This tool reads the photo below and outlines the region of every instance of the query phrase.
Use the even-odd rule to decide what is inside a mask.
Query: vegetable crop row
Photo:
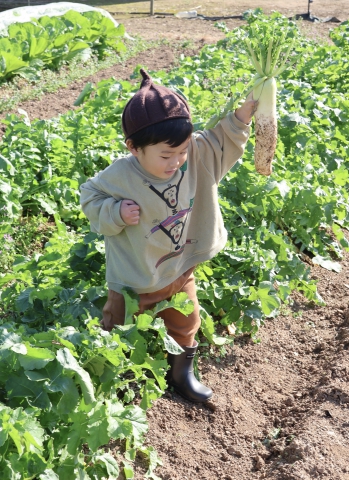
[[[292,289],[297,288],[304,292],[309,300],[320,301],[306,265],[301,261],[304,252],[315,263],[334,269],[340,268],[333,258],[341,259],[341,247],[349,246],[341,230],[348,225],[348,116],[349,102],[345,94],[345,77],[341,74],[348,61],[339,45],[323,46],[302,38],[297,49],[298,64],[281,74],[278,108],[279,137],[276,152],[277,169],[272,177],[265,179],[255,173],[252,160],[255,140],[252,134],[242,164],[227,176],[220,189],[222,210],[231,235],[225,251],[197,272],[203,304],[212,315],[223,315],[223,323],[237,322],[239,330],[256,332],[265,315],[276,315],[281,301],[286,301]],[[3,202],[0,206],[4,215],[2,227],[4,233],[11,231],[9,220],[28,212],[36,214],[43,210],[51,215],[55,214],[76,229],[87,224],[79,206],[79,186],[85,179],[106,166],[123,151],[120,118],[123,107],[135,88],[128,82],[118,82],[112,79],[101,82],[98,86],[87,85],[78,101],[86,101],[81,109],[52,120],[30,123],[28,119],[9,116],[6,122],[8,126],[0,152],[0,166],[6,174],[2,181]],[[179,89],[189,98],[197,128],[201,128],[216,109],[215,105],[225,105],[227,96],[239,98],[253,75],[241,40],[246,34],[248,26],[231,32],[223,42],[203,49],[199,57],[183,59],[181,66],[170,73],[155,72],[154,79]],[[250,23],[268,21],[252,15]],[[278,16],[281,30],[285,19]]]
[[[0,250],[7,248],[10,237],[16,243],[16,226],[24,216],[34,217],[43,213],[56,222],[56,232],[41,252],[29,255],[20,251],[0,280],[1,290],[0,352],[1,358],[0,419],[7,435],[0,436],[0,470],[6,467],[6,480],[19,472],[22,478],[98,478],[115,473],[121,464],[126,478],[132,478],[132,465],[137,449],[145,454],[151,463],[146,478],[156,478],[153,470],[159,462],[154,451],[145,449],[142,443],[146,427],[143,410],[164,392],[165,351],[175,349],[160,320],[162,304],[133,323],[132,315],[137,309],[137,299],[127,295],[129,315],[125,326],[111,333],[98,332],[98,321],[106,296],[103,238],[89,232],[89,226],[79,207],[79,185],[125,152],[120,125],[122,109],[137,87],[128,82],[120,82],[110,79],[95,85],[88,84],[78,99],[81,108],[52,120],[30,122],[26,114],[8,116],[6,133],[0,146]],[[252,134],[242,161],[227,175],[220,187],[220,203],[229,235],[227,247],[211,261],[199,266],[196,272],[202,315],[201,339],[203,334],[211,344],[222,345],[232,340],[226,335],[217,335],[218,326],[234,325],[237,333],[248,332],[258,341],[258,330],[267,317],[274,317],[294,289],[302,291],[309,301],[322,302],[304,258],[329,269],[339,270],[342,248],[349,248],[343,230],[348,228],[349,200],[348,196],[349,102],[347,95],[349,52],[347,47],[348,25],[344,24],[331,33],[335,45],[320,45],[300,36],[296,50],[297,62],[279,76],[278,115],[278,137],[273,175],[267,178],[256,174],[254,166],[254,138]],[[213,115],[219,115],[231,96],[233,106],[240,100],[254,75],[242,40],[259,24],[270,22],[282,32],[289,22],[276,13],[270,18],[252,14],[247,25],[227,33],[226,39],[215,45],[206,46],[196,58],[183,58],[179,67],[170,72],[151,72],[154,79],[184,93],[190,102],[196,129],[202,128]],[[113,436],[125,453],[114,462],[102,447]],[[78,396],[66,411],[65,381]],[[183,298],[173,299],[174,308],[187,309],[191,306]],[[30,462],[38,468],[32,476],[25,477],[23,472]],[[20,441],[15,431],[26,432],[35,429],[34,438],[25,435]],[[140,410],[131,404],[139,400]],[[55,384],[55,371],[61,383]]]
[[[120,52],[125,50],[125,46],[121,39],[124,34],[123,24],[116,27],[112,20],[95,11],[81,13],[71,10],[61,16],[44,16],[30,22],[16,23],[11,24],[8,28],[7,35],[0,36],[0,82],[9,79],[15,75],[20,75],[29,80],[39,79],[42,68],[57,69],[67,62],[78,56],[82,61],[88,59],[93,53],[100,58],[104,57],[111,50]]]

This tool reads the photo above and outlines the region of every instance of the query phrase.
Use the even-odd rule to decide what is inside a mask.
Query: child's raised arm
[[[218,122],[216,126],[203,131],[200,135],[195,136],[196,142],[202,162],[218,183],[223,177],[243,155],[246,143],[249,137],[251,120],[258,106],[258,101],[253,100],[252,92],[246,99],[242,105],[233,112],[228,113],[228,115]]]
[[[258,105],[258,101],[253,100],[253,99],[252,92],[246,99],[244,103],[237,109],[234,111],[236,118],[247,125],[251,123],[252,119],[253,116],[257,109]]]

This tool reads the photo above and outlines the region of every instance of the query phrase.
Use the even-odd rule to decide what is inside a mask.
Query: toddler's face
[[[136,156],[141,166],[149,173],[161,179],[170,179],[185,162],[187,158],[188,147],[190,138],[177,147],[172,147],[165,143],[160,143],[153,145],[149,145],[142,149],[130,149],[131,153]]]

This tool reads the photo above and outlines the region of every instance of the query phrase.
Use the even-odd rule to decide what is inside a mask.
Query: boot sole
[[[179,391],[175,386],[171,385],[168,385],[173,388],[176,393],[186,400],[190,402],[198,404],[203,403],[205,403],[211,400],[213,395],[213,394],[208,398],[204,400],[195,400],[188,397]]]

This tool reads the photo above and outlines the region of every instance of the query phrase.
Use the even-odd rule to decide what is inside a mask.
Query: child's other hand
[[[235,115],[237,119],[246,124],[248,124],[251,122],[252,118],[258,107],[258,99],[257,101],[253,100],[253,95],[254,94],[250,93],[243,104],[239,108],[235,110]]]
[[[121,217],[125,224],[129,226],[136,225],[139,223],[140,215],[140,209],[139,205],[132,200],[128,199],[126,199],[121,201],[120,213]]]

